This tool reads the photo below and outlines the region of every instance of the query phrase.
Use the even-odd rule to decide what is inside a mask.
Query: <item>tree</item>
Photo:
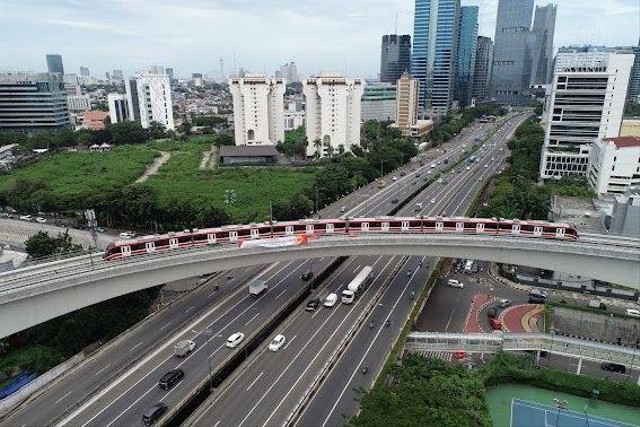
[[[148,134],[150,139],[162,139],[167,137],[165,125],[157,121],[151,121],[147,130],[147,134]]]
[[[316,150],[315,157],[316,155],[316,159],[320,158],[321,154],[320,149],[321,151],[322,146],[322,143],[320,139],[319,138],[315,140],[314,140],[313,144]]]
[[[147,134],[140,124],[140,123],[133,121],[123,121],[113,124],[108,124],[106,127],[106,131],[109,135],[111,139],[111,143],[118,145],[131,144],[141,144],[147,142]]]
[[[225,133],[221,133],[216,136],[215,145],[220,146],[231,146],[235,145],[234,137]]]
[[[41,231],[29,237],[25,242],[26,250],[29,256],[36,259],[43,258],[59,254],[63,254],[75,252],[82,250],[82,246],[73,243],[72,239],[67,230],[63,233],[58,233],[56,237],[51,237],[48,232]]]

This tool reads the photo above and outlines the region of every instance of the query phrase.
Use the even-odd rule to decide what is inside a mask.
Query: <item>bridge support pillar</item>
[[[577,372],[575,373],[578,375],[580,375],[582,366],[582,362],[583,360],[584,359],[580,358],[578,360]]]

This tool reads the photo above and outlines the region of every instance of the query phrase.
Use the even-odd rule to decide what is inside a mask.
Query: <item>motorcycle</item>
[[[413,291],[410,293],[410,299],[413,300],[415,295]]]
[[[390,326],[390,321],[388,318],[385,322],[385,326],[388,327]]]
[[[372,329],[375,327],[375,323],[373,320],[369,322],[369,328]]]
[[[362,367],[362,373],[365,374],[367,373],[369,368],[368,365],[366,365]]]

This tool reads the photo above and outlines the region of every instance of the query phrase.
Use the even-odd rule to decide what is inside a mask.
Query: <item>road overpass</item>
[[[458,257],[528,266],[566,272],[640,289],[640,245],[625,240],[606,237],[588,239],[584,241],[565,241],[526,237],[452,234],[384,234],[364,233],[353,236],[324,236],[306,244],[281,247],[256,247],[240,248],[235,245],[192,248],[159,254],[136,256],[123,261],[104,261],[94,254],[33,266],[0,275],[0,338],[45,321],[95,303],[168,282],[217,271],[296,259],[364,255],[398,255]]]

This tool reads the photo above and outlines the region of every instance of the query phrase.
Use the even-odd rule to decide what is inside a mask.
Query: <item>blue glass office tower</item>
[[[458,33],[457,60],[456,69],[456,96],[461,107],[466,107],[471,104],[474,76],[478,26],[478,18],[479,8],[476,6],[464,6],[460,8],[460,15]]]
[[[460,10],[460,0],[415,0],[414,29],[414,41],[412,55],[411,71],[412,77],[420,81],[419,104],[420,116],[427,115],[436,120],[445,115],[450,111],[454,95],[454,84],[457,54],[458,30],[458,22]]]

